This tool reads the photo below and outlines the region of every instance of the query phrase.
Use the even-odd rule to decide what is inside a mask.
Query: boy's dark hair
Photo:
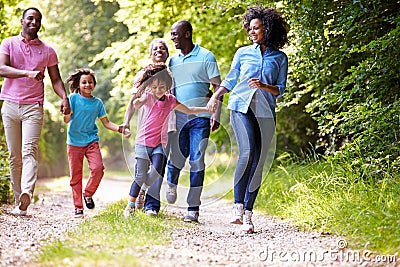
[[[71,93],[77,93],[80,91],[79,88],[80,79],[82,75],[91,75],[93,79],[94,83],[94,86],[96,86],[96,82],[95,75],[94,71],[90,69],[76,69],[76,71],[68,77],[65,81],[65,83],[70,83],[70,84],[69,88]]]
[[[155,80],[160,80],[165,82],[167,90],[170,91],[172,87],[173,83],[173,79],[172,76],[165,63],[161,62],[159,63],[152,63],[148,65],[143,69],[143,73],[142,74],[137,80],[134,84],[134,86],[138,89],[137,92],[138,96],[141,96],[148,85],[152,83]]]

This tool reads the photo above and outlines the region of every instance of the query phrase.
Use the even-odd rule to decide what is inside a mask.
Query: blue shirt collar
[[[267,47],[265,52],[268,54],[274,51],[275,50],[271,47]],[[256,43],[253,43],[252,46],[254,49],[260,49],[260,44]]]
[[[192,51],[189,52],[186,56],[181,53],[183,52],[179,52],[179,56],[182,57],[188,57],[194,55],[192,56],[197,56],[200,50],[200,48],[198,44],[195,44],[194,49],[193,47]]]

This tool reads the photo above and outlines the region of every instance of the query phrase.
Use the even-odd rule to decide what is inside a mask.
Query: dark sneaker
[[[93,197],[85,197],[84,195],[84,200],[87,208],[89,209],[93,209],[95,206],[95,204],[92,198]]]
[[[169,204],[174,204],[176,202],[177,196],[177,186],[175,185],[170,185],[168,184],[166,191],[166,199]]]
[[[187,222],[198,222],[199,212],[200,211],[187,211],[187,213],[185,217],[184,216],[184,221]]]
[[[74,217],[77,218],[83,218],[84,217],[83,210],[81,209],[75,209],[75,212]]]
[[[143,209],[145,200],[145,192],[144,190],[140,190],[138,197],[136,199],[135,203],[136,209],[140,210]]]

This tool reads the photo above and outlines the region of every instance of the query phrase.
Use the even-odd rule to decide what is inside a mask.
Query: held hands
[[[118,129],[118,133],[119,132],[124,135],[125,138],[129,138],[131,135],[131,133],[129,127],[130,126],[120,125]]]
[[[206,107],[209,113],[212,113],[212,115],[210,119],[211,128],[210,128],[212,132],[218,129],[220,125],[220,117],[219,119],[220,113],[216,111],[218,111],[221,105],[221,101],[213,97],[211,97]]]
[[[64,98],[61,103],[60,110],[61,113],[65,115],[69,115],[71,112],[69,100],[68,98]]]
[[[211,97],[206,107],[209,113],[213,113],[217,110],[220,105],[220,101],[216,99],[213,97]]]

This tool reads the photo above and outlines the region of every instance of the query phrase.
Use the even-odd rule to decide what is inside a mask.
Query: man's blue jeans
[[[209,118],[197,117],[176,112],[177,126],[177,132],[169,136],[170,150],[170,158],[168,162],[168,167],[167,182],[170,184],[177,185],[178,183],[180,172],[184,166],[187,158],[189,157],[190,171],[190,188],[187,198],[188,210],[198,210],[201,203],[200,199],[204,180],[205,166],[204,159],[210,133],[210,122]]]
[[[250,109],[246,114],[235,111],[230,112],[231,118],[231,122],[236,138],[238,145],[239,156],[234,178],[234,203],[239,203],[244,204],[244,209],[247,210],[252,211],[257,194],[262,181],[262,175],[264,167],[275,131],[275,120],[272,118],[257,118]]]

